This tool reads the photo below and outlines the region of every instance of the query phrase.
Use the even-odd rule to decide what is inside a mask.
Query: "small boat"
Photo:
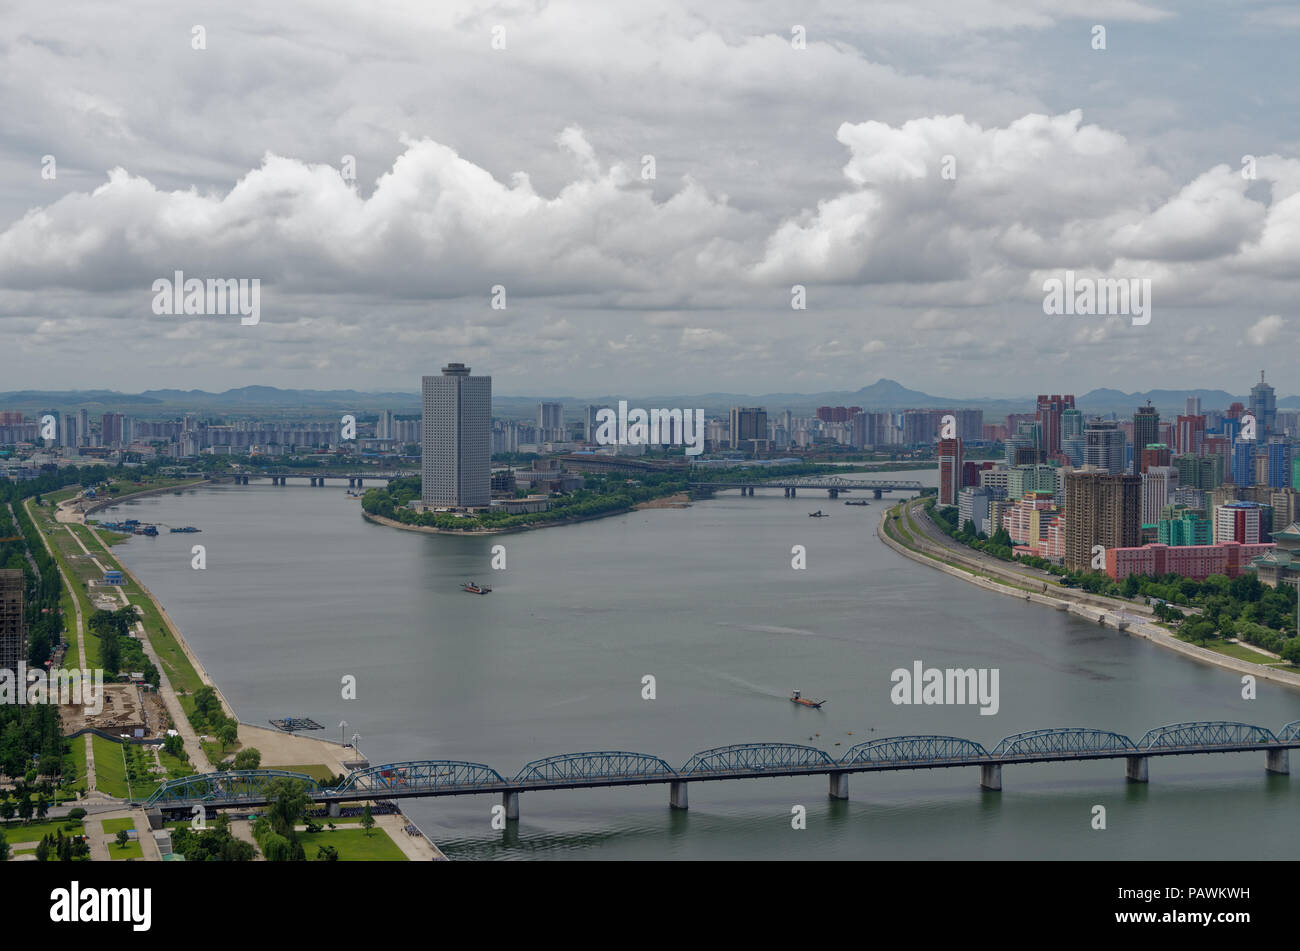
[[[792,703],[817,709],[819,709],[827,700],[819,700],[815,701],[802,697],[800,690],[794,690],[790,699]]]
[[[471,581],[467,581],[462,587],[465,592],[483,595],[490,593],[492,589],[490,586],[481,586]]]
[[[168,530],[172,533],[196,533],[202,531],[196,527],[190,526],[186,526],[184,527],[173,527]]]
[[[813,513],[809,513],[809,517],[820,518],[829,517],[828,513],[824,513],[820,510]]]
[[[844,503],[845,505],[852,506],[866,506],[870,503],[866,500],[849,500]]]

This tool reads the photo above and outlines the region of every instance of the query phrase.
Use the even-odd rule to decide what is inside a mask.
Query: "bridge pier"
[[[340,815],[341,811],[340,803],[336,801],[330,803],[328,809],[328,815],[331,817],[337,817]]]
[[[362,477],[358,477],[356,480],[356,484],[358,488],[363,487],[364,481]]]
[[[873,490],[874,498],[878,500],[882,498],[883,490],[877,488]]]
[[[834,772],[829,774],[829,798],[836,800],[849,800],[848,777],[848,773],[836,773]]]
[[[996,791],[1001,791],[1002,787],[1002,769],[1001,764],[993,763],[995,764],[982,764],[980,767],[981,772],[980,787],[987,790]]]
[[[1145,756],[1128,756],[1126,760],[1126,781],[1137,783],[1145,783],[1149,782],[1148,773],[1149,758]]]
[[[1277,749],[1267,751],[1266,771],[1285,775],[1289,774],[1289,749]]]
[[[839,490],[833,488],[828,490],[829,498],[833,499],[837,499],[839,494]]]
[[[349,477],[348,482],[349,487],[355,487],[356,481],[354,477]]]
[[[517,822],[519,819],[519,792],[515,791],[507,791],[502,793],[502,802],[505,812],[505,817],[508,822]]]
[[[795,487],[790,487],[790,497],[793,498],[797,497],[797,491]]]
[[[684,810],[688,810],[688,800],[687,783],[684,781],[670,781],[670,808],[675,809]]]
[[[791,491],[789,487],[784,488],[784,496],[788,499],[791,495]]]

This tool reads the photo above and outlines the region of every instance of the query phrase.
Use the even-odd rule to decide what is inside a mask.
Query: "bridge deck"
[[[1243,752],[1271,752],[1300,748],[1300,721],[1286,725],[1278,734],[1247,724],[1205,721],[1164,726],[1148,732],[1138,743],[1116,733],[1072,728],[1032,731],[1005,737],[991,753],[972,741],[946,736],[912,736],[883,738],[858,744],[837,760],[819,748],[790,744],[737,744],[696,753],[680,770],[649,754],[611,751],[565,754],[528,763],[514,779],[507,779],[485,764],[456,761],[409,761],[353,771],[338,788],[322,788],[309,777],[276,770],[212,773],[168,781],[147,802],[167,808],[265,804],[271,782],[289,777],[305,783],[312,799],[323,804],[365,800],[532,792],[552,790],[909,770]]]

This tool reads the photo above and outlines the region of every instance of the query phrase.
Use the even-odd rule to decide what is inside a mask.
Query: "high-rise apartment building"
[[[1070,570],[1093,571],[1093,547],[1114,548],[1136,547],[1140,542],[1141,477],[1133,475],[1117,475],[1097,470],[1081,470],[1068,473],[1066,479],[1066,514],[1065,567]]]
[[[1163,443],[1151,443],[1141,448],[1139,472],[1144,472],[1152,466],[1167,466],[1172,465],[1172,455],[1168,446]]]
[[[1246,501],[1233,501],[1214,507],[1214,543],[1235,541],[1244,544],[1257,544],[1261,542],[1262,520],[1262,506],[1257,503]]]
[[[1067,410],[1074,410],[1076,400],[1072,394],[1063,395],[1037,395],[1037,419],[1040,429],[1042,442],[1039,447],[1050,457],[1063,451],[1062,417]]]
[[[1255,461],[1256,441],[1239,438],[1232,447],[1231,466],[1231,474],[1233,483],[1240,487],[1255,485]]]
[[[423,421],[422,448],[422,502],[425,506],[465,508],[487,507],[490,503],[491,491],[490,455],[491,445],[491,376],[470,376],[470,368],[460,363],[449,363],[439,376],[422,377]]]
[[[1185,415],[1177,417],[1176,428],[1175,447],[1180,454],[1200,454],[1206,431],[1206,424],[1205,417],[1201,415]]]
[[[1170,466],[1152,466],[1140,474],[1142,489],[1142,502],[1141,525],[1155,525],[1159,523],[1164,510],[1170,503],[1178,486],[1178,468]]]
[[[1283,441],[1276,438],[1266,446],[1267,470],[1267,485],[1273,488],[1283,488],[1289,486],[1291,465],[1291,446]]]
[[[765,445],[768,438],[767,412],[762,407],[732,407],[730,411],[729,442],[731,448],[751,450],[759,448],[754,441],[759,441]]]
[[[1250,390],[1249,410],[1256,420],[1256,438],[1260,445],[1266,444],[1276,425],[1276,400],[1274,388],[1264,381],[1264,370],[1260,370],[1260,382]]]
[[[0,670],[10,671],[17,677],[19,663],[26,661],[27,646],[26,641],[27,634],[24,607],[25,584],[23,571],[16,569],[0,569]],[[16,689],[24,689],[25,685],[19,683]]]
[[[121,445],[123,432],[122,425],[124,418],[122,414],[109,412],[102,415],[101,420],[101,445],[107,447]]]
[[[1159,413],[1149,402],[1146,406],[1138,408],[1133,419],[1133,445],[1136,459],[1140,462],[1142,452],[1150,445],[1159,443]]]
[[[962,441],[958,438],[940,439],[937,449],[937,455],[939,471],[939,494],[938,501],[940,505],[955,506],[958,501],[958,494],[961,490],[962,458]]]
[[[1126,442],[1124,434],[1115,421],[1096,419],[1089,423],[1084,432],[1084,464],[1106,471],[1113,475],[1119,475],[1125,473],[1125,450]]]
[[[539,402],[538,407],[538,441],[560,441],[566,438],[567,434],[565,430],[563,419],[563,404],[554,402]]]

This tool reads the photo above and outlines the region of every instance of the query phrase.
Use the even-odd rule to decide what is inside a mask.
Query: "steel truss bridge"
[[[308,775],[271,769],[206,773],[172,780],[161,785],[143,805],[170,810],[266,806],[278,780],[291,779],[302,784],[313,801],[329,805],[333,813],[341,803],[365,800],[500,793],[508,819],[518,819],[519,795],[524,792],[614,786],[669,784],[671,807],[687,809],[687,785],[695,782],[827,774],[832,799],[848,799],[848,774],[874,771],[980,767],[982,788],[1000,791],[1003,765],[1124,758],[1129,781],[1146,782],[1149,757],[1219,753],[1266,752],[1268,772],[1289,773],[1289,749],[1300,748],[1300,723],[1297,719],[1273,734],[1268,728],[1237,722],[1213,721],[1184,722],[1151,729],[1136,741],[1115,732],[1085,728],[1036,729],[1005,737],[990,750],[972,740],[952,736],[919,735],[879,738],[854,745],[837,760],[821,748],[789,743],[741,743],[697,752],[678,769],[656,755],[624,751],[593,751],[556,755],[529,762],[509,779],[487,764],[454,760],[428,760],[397,762],[354,770],[336,787],[324,787]]]
[[[753,496],[755,488],[783,489],[786,497],[796,497],[798,490],[825,490],[831,498],[837,498],[840,492],[871,490],[876,498],[881,498],[883,492],[896,491],[922,491],[924,487],[921,482],[910,480],[855,479],[836,476],[813,476],[795,478],[745,482],[735,481],[689,481],[688,488],[715,491],[730,489],[739,489],[742,495]]]

